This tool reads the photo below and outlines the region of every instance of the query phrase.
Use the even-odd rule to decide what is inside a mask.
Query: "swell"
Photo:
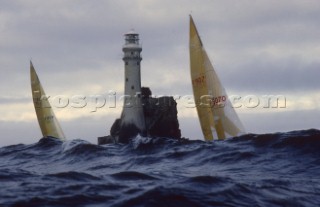
[[[225,148],[229,151],[233,149],[242,149],[246,147],[252,147],[255,149],[271,149],[269,148],[278,149],[297,149],[301,150],[306,148],[310,151],[312,150],[316,151],[320,146],[320,131],[315,129],[311,129],[307,130],[295,131],[285,133],[263,134],[249,134],[238,137],[231,138],[224,141],[215,141],[211,143],[197,140],[193,140],[183,139],[179,141],[165,138],[151,138],[137,137],[127,145],[119,145],[118,148],[120,147],[128,153],[133,153],[131,152],[142,154],[159,153],[166,156],[173,157],[182,157],[199,153],[203,150],[213,150],[218,151]],[[0,148],[0,156],[16,156],[24,152],[31,156],[37,153],[46,152],[46,154],[61,152],[65,155],[70,156],[81,156],[85,157],[96,156],[103,156],[106,151],[107,146],[99,146],[79,139],[70,141],[66,144],[55,138],[42,138],[37,143],[29,145],[18,144],[18,145],[7,146]],[[244,156],[247,156],[245,152]]]
[[[319,178],[320,164],[320,131],[315,129],[303,130],[283,133],[263,134],[249,134],[222,141],[207,142],[203,141],[183,139],[179,141],[165,138],[152,138],[136,137],[127,145],[116,144],[99,146],[80,139],[63,142],[53,138],[45,138],[36,143],[28,145],[19,144],[0,148],[0,206],[80,206],[84,205],[103,206],[249,206],[318,206],[320,202],[320,182]]]

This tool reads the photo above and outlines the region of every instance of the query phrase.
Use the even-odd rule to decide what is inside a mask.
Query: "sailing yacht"
[[[240,135],[245,133],[244,128],[229,100],[227,94],[220,81],[214,69],[204,48],[195,24],[191,15],[190,16],[189,46],[190,58],[190,67],[193,90],[197,111],[201,127],[205,140],[210,141],[216,139],[223,139]]]
[[[30,67],[31,85],[33,101],[37,117],[43,137],[53,137],[58,138],[62,140],[65,140],[65,136],[56,117],[48,100],[41,84],[38,77],[33,65],[31,61],[30,62]]]

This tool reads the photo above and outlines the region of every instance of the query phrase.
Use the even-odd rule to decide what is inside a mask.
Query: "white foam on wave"
[[[137,136],[132,139],[132,143],[135,150],[136,149],[138,148],[140,144],[146,144],[151,142],[152,140],[152,138],[148,137],[141,136],[139,133]]]

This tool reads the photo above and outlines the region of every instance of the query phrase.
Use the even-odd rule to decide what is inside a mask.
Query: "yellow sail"
[[[49,102],[47,97],[46,96],[38,77],[31,61],[30,62],[30,67],[31,85],[33,100],[36,113],[37,117],[43,137],[53,137],[58,138],[62,140],[66,140],[63,132],[61,128]]]
[[[194,96],[198,115],[201,127],[205,140],[222,139],[239,135],[244,133],[244,128],[234,109],[233,109],[226,93],[212,65],[204,48],[193,20],[190,15],[190,35],[189,39],[190,61],[191,76]]]

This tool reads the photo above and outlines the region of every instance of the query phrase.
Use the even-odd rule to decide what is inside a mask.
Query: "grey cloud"
[[[241,91],[252,92],[291,93],[306,91],[320,91],[320,83],[318,80],[319,74],[320,62],[307,63],[302,60],[289,58],[283,59],[266,59],[262,55],[259,59],[254,59],[244,64],[238,65],[236,71],[229,67],[230,68],[225,69],[230,71],[225,73],[223,69],[218,70],[221,72],[221,77],[227,88],[241,92]]]
[[[280,108],[278,112],[260,113],[253,114],[251,113],[240,113],[240,117],[248,133],[267,133],[282,132],[298,130],[314,128],[320,128],[318,118],[320,114],[320,110],[308,110],[298,111],[300,110],[292,111],[281,111]]]
[[[0,92],[1,96],[26,97],[31,96],[29,74],[29,60],[32,59],[45,90],[49,94],[69,91],[78,93],[94,84],[110,90],[115,85],[121,85],[123,73],[122,52],[123,34],[132,28],[140,33],[143,48],[142,77],[143,85],[149,85],[155,94],[192,94],[190,83],[188,41],[188,13],[192,13],[208,53],[227,91],[255,91],[290,92],[296,90],[315,91],[319,90],[318,72],[319,64],[317,50],[320,40],[320,31],[318,25],[320,3],[316,0],[306,1],[290,0],[278,1],[237,1],[233,0],[219,1],[206,0],[199,2],[177,0],[179,1],[95,1],[67,1],[61,0],[45,2],[38,0],[28,1],[5,1],[1,3],[0,14],[0,30],[1,34],[0,45]],[[263,53],[270,47],[280,48],[282,55]],[[166,85],[162,84],[170,75],[175,77]],[[301,52],[290,51],[292,47]],[[11,100],[1,100],[4,104]]]
[[[30,97],[15,97],[17,96],[9,97],[1,97],[0,95],[0,104],[4,104],[17,103],[28,103],[32,102],[32,99],[30,94]]]

